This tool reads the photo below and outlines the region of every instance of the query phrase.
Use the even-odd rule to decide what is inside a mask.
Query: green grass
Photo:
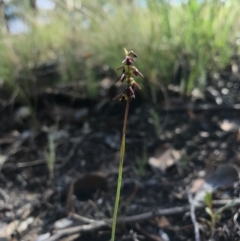
[[[49,178],[52,182],[54,176],[54,172],[56,161],[56,142],[55,138],[57,130],[57,126],[53,126],[50,130],[49,128],[47,135],[48,139],[48,152],[46,152],[46,160],[49,173]]]
[[[134,168],[136,174],[140,177],[141,177],[145,174],[146,168],[146,166],[148,162],[148,156],[146,144],[144,144],[142,152],[140,155],[136,156],[136,165],[135,170]]]
[[[196,0],[189,0],[187,4],[171,5],[165,0],[146,0],[146,4],[142,6],[124,1],[111,0],[107,1],[98,1],[76,0],[83,7],[77,6],[77,10],[69,10],[63,5],[53,12],[49,12],[46,16],[51,21],[49,25],[40,26],[30,8],[25,4],[19,7],[24,14],[20,16],[28,23],[31,29],[29,33],[15,36],[5,33],[0,33],[0,79],[13,89],[19,83],[15,81],[21,70],[23,74],[24,88],[35,85],[34,77],[30,69],[50,60],[59,62],[62,82],[75,81],[80,79],[86,81],[87,91],[92,98],[97,92],[96,75],[90,73],[94,65],[101,64],[106,64],[115,70],[118,66],[119,57],[122,53],[123,47],[135,50],[144,61],[138,64],[139,68],[145,75],[145,80],[138,81],[148,81],[155,91],[159,90],[162,84],[167,84],[171,83],[174,66],[181,56],[188,58],[190,73],[182,77],[181,88],[182,92],[189,94],[194,87],[204,88],[206,81],[206,74],[213,72],[229,63],[236,37],[240,18],[238,11],[240,4],[239,0],[228,0],[225,5],[219,0],[206,0],[201,3]]]

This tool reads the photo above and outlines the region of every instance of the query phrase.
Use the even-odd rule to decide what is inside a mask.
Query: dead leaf
[[[196,193],[201,187],[205,181],[203,178],[199,178],[195,180],[194,180],[189,190],[191,194],[192,193]]]
[[[71,220],[71,219],[67,217],[68,218],[63,218],[59,220],[56,221],[53,225],[53,226],[55,230],[57,229],[61,229],[66,228],[72,225],[73,224],[73,220]]]
[[[208,192],[212,192],[217,189],[220,188],[232,185],[235,182],[239,180],[240,172],[240,171],[239,167],[233,164],[223,164],[218,167],[215,172],[211,175],[205,180],[197,191],[194,199],[196,202],[203,201],[204,195]]]
[[[236,165],[232,164],[223,164],[222,166],[221,164],[211,176],[207,178],[206,182],[211,185],[214,189],[230,185],[239,179],[240,170],[239,169]]]
[[[162,217],[157,217],[156,220],[158,227],[163,228],[169,226],[170,226],[170,222],[168,220],[165,216],[160,216]]]
[[[33,217],[28,217],[28,218],[24,220],[19,224],[17,228],[17,232],[20,234],[24,233],[32,223],[33,223],[34,219]]]
[[[4,238],[8,238],[9,239],[13,233],[14,233],[20,222],[19,220],[15,220],[11,222],[6,226],[2,229],[0,231],[0,241],[3,237],[4,240]]]
[[[169,144],[165,144],[157,148],[153,157],[150,157],[148,161],[149,165],[155,168],[159,169],[164,172],[166,171],[166,169],[172,166],[178,162],[180,160],[181,156],[181,152],[177,150],[176,150]]]

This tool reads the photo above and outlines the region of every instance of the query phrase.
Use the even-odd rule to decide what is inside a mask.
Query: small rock
[[[91,198],[92,195],[99,189],[105,191],[107,190],[108,182],[107,184],[107,179],[103,174],[99,173],[88,173],[90,174],[86,174],[83,178],[78,179],[74,184],[74,193],[79,199],[83,200]]]

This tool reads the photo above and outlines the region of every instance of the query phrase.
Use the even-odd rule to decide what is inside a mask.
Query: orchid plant
[[[122,74],[117,78],[116,82],[121,81],[122,83],[125,82],[127,83],[127,86],[125,90],[114,98],[115,99],[119,98],[119,101],[125,101],[126,105],[123,125],[122,138],[120,152],[120,158],[118,174],[118,178],[116,196],[114,210],[112,228],[111,241],[115,241],[115,236],[117,219],[118,209],[120,197],[120,193],[122,181],[122,176],[123,166],[125,151],[125,145],[126,129],[129,110],[131,100],[136,98],[135,97],[135,92],[134,92],[136,88],[141,89],[139,85],[135,80],[134,78],[135,76],[139,76],[143,77],[142,73],[136,68],[133,64],[138,56],[132,51],[128,51],[124,48],[125,56],[125,58],[122,62],[124,65],[118,68],[117,70],[122,70]]]

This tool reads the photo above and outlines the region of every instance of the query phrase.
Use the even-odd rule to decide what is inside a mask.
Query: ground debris
[[[175,149],[169,144],[165,144],[160,146],[155,150],[155,152],[154,156],[149,158],[148,162],[151,167],[156,168],[164,172],[166,171],[166,169],[176,164],[181,158],[181,152]]]

